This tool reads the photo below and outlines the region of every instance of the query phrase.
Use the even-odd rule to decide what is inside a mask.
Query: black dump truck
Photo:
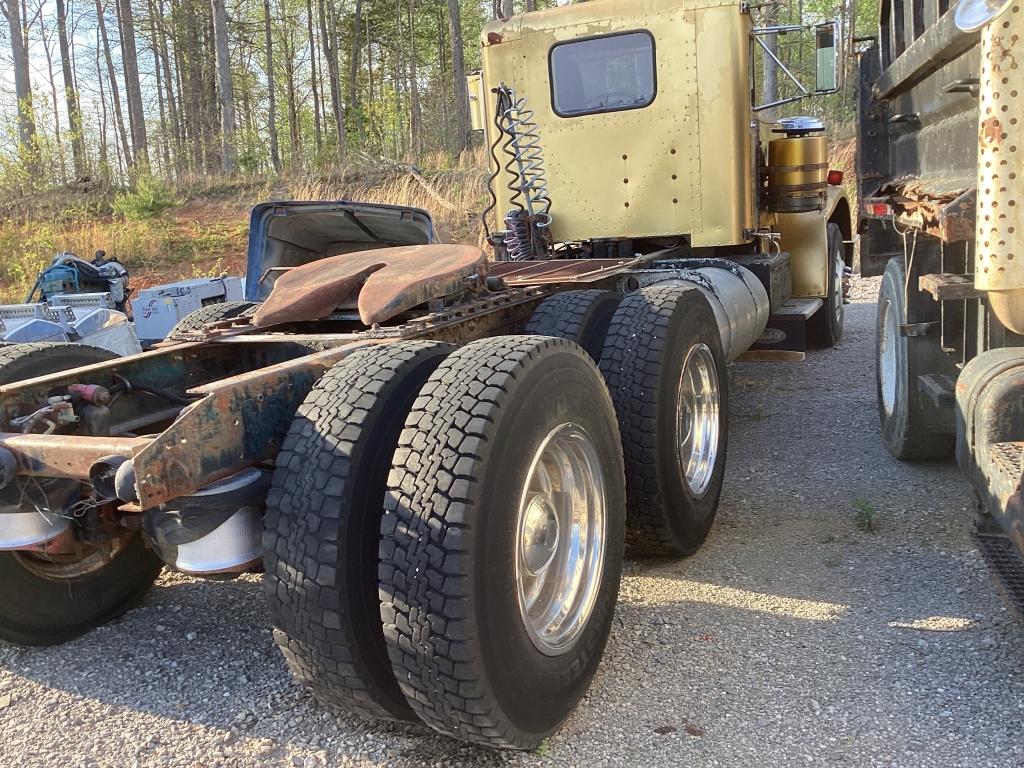
[[[890,452],[900,460],[936,460],[954,453],[979,502],[975,536],[1010,603],[1024,608],[1024,500],[1021,488],[1024,447],[1024,210],[1024,94],[1024,79],[1016,61],[1024,52],[1024,13],[1019,2],[989,3],[964,0],[952,7],[948,0],[882,0],[878,38],[860,55],[858,175],[859,179],[861,274],[883,276],[877,314],[877,390],[882,432]]]

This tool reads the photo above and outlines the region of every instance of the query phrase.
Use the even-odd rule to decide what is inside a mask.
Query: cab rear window
[[[552,47],[549,61],[553,108],[556,114],[566,117],[642,108],[652,103],[656,94],[655,49],[653,37],[647,31],[637,31],[560,43]]]

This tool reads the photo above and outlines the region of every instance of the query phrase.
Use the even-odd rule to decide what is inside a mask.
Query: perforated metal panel
[[[1024,288],[1024,241],[1021,236],[1024,225],[1024,41],[1024,4],[1017,2],[989,24],[982,32],[982,59],[980,93],[979,154],[976,287],[987,290],[1000,291]]]

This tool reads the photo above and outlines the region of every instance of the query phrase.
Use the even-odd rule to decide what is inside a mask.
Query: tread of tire
[[[946,459],[954,452],[955,434],[944,434],[916,427],[914,422],[921,419],[921,407],[918,402],[921,395],[911,396],[906,404],[907,410],[907,430],[903,432],[897,445],[889,446],[892,453],[899,461],[934,461]],[[905,351],[908,377],[914,376],[914,368],[911,364],[911,359],[917,339],[913,337],[904,337],[906,347]],[[906,269],[902,258],[898,257],[892,260],[899,274],[898,285],[906,285]],[[903,315],[905,309],[902,305],[905,298],[900,291],[896,291],[891,298],[893,309]],[[881,291],[885,289],[887,276],[883,273]],[[881,413],[881,402],[878,406]]]
[[[256,305],[252,302],[246,301],[228,301],[207,305],[195,310],[179,320],[167,335],[166,339],[174,339],[177,334],[187,332],[200,330],[209,323],[241,316]]]
[[[608,291],[597,289],[566,291],[545,299],[537,308],[526,325],[525,334],[551,336],[570,340],[580,343],[584,325],[596,302],[607,296],[614,295]],[[596,351],[600,354],[600,346]]]
[[[265,586],[275,627],[273,635],[295,676],[327,703],[377,719],[409,720],[415,718],[410,708],[393,700],[402,694],[385,692],[359,659],[350,616],[345,611],[346,601],[338,595],[344,586],[334,581],[338,565],[338,509],[350,476],[353,448],[362,438],[366,413],[361,407],[407,364],[413,364],[445,345],[427,340],[388,344],[357,352],[346,359],[355,365],[333,368],[323,375],[300,408],[278,456],[278,467],[294,471],[276,472],[268,495],[265,522]],[[309,444],[320,426],[336,441],[331,450],[309,451]],[[314,483],[301,482],[306,472],[315,474]]]
[[[471,622],[467,616],[467,586],[461,570],[470,554],[462,538],[473,524],[463,516],[473,508],[469,488],[479,481],[479,457],[493,437],[494,422],[489,414],[508,401],[511,386],[527,361],[552,348],[583,350],[569,341],[550,337],[512,336],[487,338],[464,346],[444,360],[420,392],[399,441],[385,503],[380,552],[380,585],[385,638],[398,683],[415,712],[425,723],[444,733],[496,747],[519,748],[501,712],[492,706],[481,682],[486,675],[482,660],[470,651]],[[422,613],[418,606],[429,606],[429,613]]]
[[[104,353],[111,359],[116,358],[115,354],[99,347],[81,344],[72,344],[68,342],[37,342],[33,343],[24,343],[5,346],[0,346],[0,370],[18,360],[38,355],[42,355],[56,347],[73,346],[77,348],[89,349]]]
[[[600,366],[612,396],[623,444],[628,498],[625,541],[628,552],[649,556],[667,557],[679,555],[679,548],[663,514],[665,502],[659,487],[657,439],[658,408],[656,399],[641,395],[658,391],[662,370],[664,340],[681,290],[695,289],[654,285],[628,294],[620,304],[609,328]]]

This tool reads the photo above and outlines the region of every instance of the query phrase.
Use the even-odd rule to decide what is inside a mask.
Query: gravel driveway
[[[857,281],[841,348],[812,354],[801,364],[740,364],[734,370],[729,470],[717,524],[705,549],[687,561],[658,564],[628,562],[612,637],[596,681],[578,710],[544,748],[532,754],[498,754],[453,742],[423,728],[372,723],[327,713],[292,682],[271,640],[258,577],[218,583],[166,574],[142,605],[120,620],[63,647],[35,650],[0,647],[0,766],[533,765],[627,766],[1024,766],[1024,678],[1024,629],[1005,611],[969,538],[971,496],[952,465],[903,465],[891,460],[877,434],[873,372],[874,281]],[[856,523],[872,516],[878,531],[862,532]]]

